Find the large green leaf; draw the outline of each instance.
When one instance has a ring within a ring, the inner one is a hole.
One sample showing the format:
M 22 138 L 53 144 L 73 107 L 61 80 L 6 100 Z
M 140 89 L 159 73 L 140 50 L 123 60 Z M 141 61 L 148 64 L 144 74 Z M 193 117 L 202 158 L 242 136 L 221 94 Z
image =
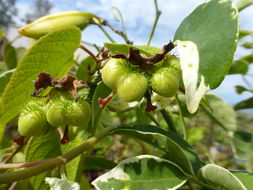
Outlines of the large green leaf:
M 61 154 L 60 143 L 60 138 L 57 132 L 53 133 L 49 133 L 45 135 L 38 137 L 32 137 L 32 138 L 29 142 L 26 148 L 26 160 L 27 162 L 39 160 L 42 160 L 50 158 L 55 157 Z M 34 190 L 42 190 L 47 189 L 47 185 L 44 182 L 45 175 L 46 176 L 50 174 L 50 172 L 45 172 L 43 173 L 38 175 L 31 178 L 31 186 L 32 184 Z
M 131 46 L 132 48 L 140 50 L 140 53 L 142 53 L 146 55 L 147 56 L 151 56 L 155 54 L 160 52 L 160 49 L 155 47 L 149 46 L 140 46 L 125 44 L 108 43 L 104 43 L 105 47 L 109 49 L 113 54 L 120 53 L 128 54 L 128 51 Z
M 236 110 L 245 109 L 249 109 L 253 108 L 253 97 L 249 98 L 238 103 L 234 106 L 235 111 Z
M 207 165 L 200 169 L 199 177 L 206 183 L 211 185 L 212 186 L 216 187 L 216 189 L 222 188 L 222 190 L 247 190 L 246 188 L 240 180 L 234 175 L 230 172 L 224 168 L 214 164 L 207 164 Z
M 244 171 L 232 171 L 232 172 L 244 185 L 247 189 L 247 190 L 251 190 L 253 186 L 253 173 L 251 173 Z
M 218 87 L 229 70 L 232 62 L 235 49 L 236 49 L 237 39 L 239 31 L 238 12 L 232 1 L 233 0 L 212 0 L 198 6 L 188 17 L 186 17 L 177 30 L 174 37 L 175 44 L 177 45 L 179 53 L 184 85 L 185 85 L 187 105 L 190 112 L 193 113 L 197 110 L 199 103 L 204 94 L 209 90 Z
M 233 108 L 230 104 L 226 102 L 221 98 L 213 94 L 207 94 L 205 97 L 208 102 L 208 106 L 204 105 L 202 107 L 214 121 L 222 127 L 227 130 L 233 131 L 236 130 L 237 125 L 236 124 L 236 114 Z
M 92 117 L 90 122 L 88 131 L 92 132 L 93 133 L 95 132 L 95 128 L 96 128 L 100 119 L 101 113 L 102 113 L 102 109 L 99 107 L 98 100 L 100 98 L 104 98 L 108 96 L 111 92 L 111 89 L 106 86 L 102 81 L 96 88 L 92 99 Z
M 7 43 L 5 45 L 4 43 L 3 50 L 3 59 L 6 64 L 7 64 L 8 68 L 8 69 L 12 69 L 16 67 L 17 63 L 17 54 L 15 48 L 11 45 L 13 44 Z
M 133 127 L 122 127 L 112 130 L 112 134 L 122 134 L 134 137 L 144 141 L 165 152 L 164 158 L 165 158 L 172 162 L 176 164 L 185 172 L 189 174 L 196 174 L 201 166 L 201 164 L 196 154 L 190 145 L 179 136 L 175 133 L 170 131 L 166 131 L 160 128 L 150 125 L 137 125 Z
M 61 77 L 72 67 L 73 63 L 71 60 L 76 49 L 78 48 L 81 36 L 81 33 L 79 29 L 75 27 L 69 27 L 63 29 L 52 32 L 38 40 L 26 54 L 22 61 L 18 65 L 2 95 L 0 102 L 2 112 L 0 116 L 0 131 L 3 130 L 3 125 L 11 119 L 18 114 L 23 105 L 30 99 L 30 95 L 34 89 L 34 85 L 32 81 L 36 79 L 37 75 L 41 72 L 48 72 L 53 75 L 57 77 Z M 1 131 L 0 134 L 1 137 Z
M 143 189 L 148 190 L 162 190 L 169 189 L 174 190 L 182 186 L 186 182 L 186 178 L 182 172 L 172 163 L 168 161 L 154 156 L 148 155 L 143 155 L 135 157 L 129 158 L 121 162 L 114 168 L 110 171 L 103 175 L 99 177 L 94 181 L 92 183 L 96 188 L 98 190 L 114 189 L 139 190 Z

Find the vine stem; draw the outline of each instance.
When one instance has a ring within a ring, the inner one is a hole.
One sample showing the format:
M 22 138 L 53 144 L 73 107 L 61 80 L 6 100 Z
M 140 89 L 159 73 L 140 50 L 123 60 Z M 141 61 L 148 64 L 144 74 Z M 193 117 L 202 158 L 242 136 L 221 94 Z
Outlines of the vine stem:
M 176 100 L 179 108 L 179 112 L 180 118 L 183 124 L 183 128 L 184 138 L 187 142 L 188 136 L 187 125 L 186 124 L 183 116 L 181 103 L 178 97 L 178 95 L 176 95 Z
M 0 176 L 0 184 L 7 184 L 20 180 L 30 177 L 34 176 L 52 169 L 56 167 L 56 166 L 60 166 L 67 163 L 81 154 L 85 151 L 90 149 L 97 143 L 101 140 L 109 133 L 112 128 L 108 128 L 100 134 L 100 135 L 89 138 L 87 141 L 73 149 L 65 153 L 60 156 L 46 160 L 47 161 L 42 161 L 38 164 L 22 170 L 10 173 L 5 173 L 1 175 Z
M 156 13 L 156 17 L 155 18 L 151 31 L 149 35 L 147 45 L 149 46 L 151 42 L 151 40 L 154 34 L 155 29 L 157 25 L 159 18 L 161 14 L 161 12 L 158 8 L 157 0 L 154 0 L 155 9 Z
M 94 59 L 95 62 L 99 62 L 98 61 L 95 55 L 89 50 L 84 46 L 80 44 L 79 47 L 80 48 L 83 50 Z

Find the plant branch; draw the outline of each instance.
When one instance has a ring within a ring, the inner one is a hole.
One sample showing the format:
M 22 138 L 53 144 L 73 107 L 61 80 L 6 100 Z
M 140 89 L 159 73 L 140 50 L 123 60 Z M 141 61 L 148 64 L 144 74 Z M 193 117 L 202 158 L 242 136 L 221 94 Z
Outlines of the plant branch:
M 153 37 L 156 26 L 158 22 L 159 18 L 161 14 L 161 12 L 158 8 L 157 0 L 154 0 L 155 9 L 156 13 L 156 15 L 152 28 L 150 33 L 148 39 L 147 45 L 149 46 L 151 42 L 152 37 Z
M 133 44 L 133 42 L 129 40 L 125 33 L 123 31 L 119 30 L 114 27 L 106 20 L 102 18 L 98 17 L 96 18 L 95 19 L 93 24 L 97 24 L 100 27 L 102 27 L 101 24 L 108 27 L 114 32 L 119 35 L 124 39 L 127 44 Z M 103 28 L 99 28 L 104 32 L 102 29 Z M 115 42 L 114 40 L 113 44 Z
M 4 165 L 5 164 L 9 162 L 22 148 L 24 146 L 19 146 L 15 151 L 6 158 L 3 160 Z M 0 167 L 1 169 L 1 165 L 0 163 Z
M 84 46 L 80 44 L 79 47 L 80 48 L 83 50 L 93 58 L 95 62 L 99 62 L 98 61 L 95 55 L 89 50 Z
M 87 141 L 75 148 L 65 153 L 60 156 L 53 158 L 47 160 L 31 167 L 27 168 L 26 169 L 10 173 L 5 173 L 1 175 L 0 176 L 0 184 L 7 184 L 30 177 L 34 176 L 52 169 L 63 164 L 65 164 L 81 154 L 85 151 L 89 150 L 90 149 L 97 143 L 107 135 L 108 133 L 112 128 L 107 128 L 104 132 L 97 136 L 89 138 Z
M 164 110 L 160 110 L 161 113 L 168 126 L 170 130 L 177 133 L 177 131 L 173 122 L 172 118 L 171 117 L 166 110 L 162 109 Z

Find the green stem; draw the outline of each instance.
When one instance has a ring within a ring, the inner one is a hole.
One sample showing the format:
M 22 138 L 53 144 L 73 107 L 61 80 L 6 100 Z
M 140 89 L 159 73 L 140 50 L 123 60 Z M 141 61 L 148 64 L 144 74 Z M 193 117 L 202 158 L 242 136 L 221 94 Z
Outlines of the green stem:
M 106 31 L 102 26 L 101 24 L 97 24 L 97 25 L 105 35 L 112 43 L 116 43 L 115 42 L 113 39 Z
M 170 115 L 167 111 L 163 109 L 164 110 L 160 110 L 161 113 L 168 126 L 170 130 L 177 133 L 177 131 L 172 119 Z
M 87 141 L 75 148 L 67 152 L 60 156 L 54 158 L 48 159 L 48 161 L 42 163 L 22 170 L 10 173 L 5 173 L 1 175 L 0 176 L 0 184 L 7 184 L 30 177 L 34 176 L 52 169 L 63 164 L 65 164 L 81 154 L 85 151 L 88 150 L 105 137 L 112 128 L 107 128 L 104 132 L 97 136 L 89 138 Z
M 161 126 L 159 124 L 155 119 L 150 112 L 145 112 L 148 117 L 158 126 Z
M 152 37 L 153 37 L 156 26 L 158 22 L 159 18 L 161 14 L 161 12 L 158 8 L 157 0 L 154 0 L 155 8 L 156 12 L 156 16 L 154 22 L 150 33 L 148 39 L 147 45 L 149 46 L 151 42 Z
M 183 116 L 182 109 L 182 105 L 178 97 L 178 95 L 176 95 L 176 100 L 179 108 L 179 112 L 180 118 L 183 124 L 183 128 L 184 138 L 187 142 L 188 137 L 188 133 L 186 124 Z

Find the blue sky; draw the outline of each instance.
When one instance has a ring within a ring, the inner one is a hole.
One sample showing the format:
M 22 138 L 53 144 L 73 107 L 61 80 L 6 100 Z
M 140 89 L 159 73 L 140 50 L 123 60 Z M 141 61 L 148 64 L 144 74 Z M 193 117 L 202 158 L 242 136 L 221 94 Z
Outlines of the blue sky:
M 120 9 L 124 18 L 128 35 L 130 39 L 134 41 L 135 44 L 141 45 L 145 45 L 154 19 L 155 10 L 154 9 L 153 0 L 137 0 L 133 1 L 125 0 L 57 0 L 53 1 L 50 1 L 54 6 L 52 13 L 71 10 L 76 10 L 94 13 L 99 16 L 106 19 L 118 28 L 121 26 L 114 19 L 110 8 L 114 6 Z M 173 40 L 173 35 L 181 22 L 194 8 L 205 1 L 203 0 L 158 0 L 158 5 L 162 13 L 157 26 L 155 34 L 151 43 L 154 46 L 161 47 L 170 40 Z M 250 96 L 250 93 L 244 93 L 240 95 L 235 94 L 234 85 L 243 85 L 245 84 L 239 75 L 227 76 L 222 84 L 215 90 L 212 92 L 222 97 L 227 101 L 233 104 Z M 83 40 L 101 45 L 105 42 L 109 40 L 104 36 L 102 32 L 98 30 L 96 26 L 89 26 L 83 33 Z M 240 14 L 241 29 L 253 30 L 253 6 L 242 11 Z M 24 15 L 30 10 L 32 10 L 32 1 L 24 0 L 17 0 L 17 7 L 19 11 L 19 17 L 24 18 Z M 248 53 L 240 48 L 238 48 L 235 57 L 239 57 Z M 118 36 L 110 33 L 117 42 L 123 42 L 123 40 Z M 253 78 L 248 77 L 247 79 L 253 84 Z M 253 68 L 251 67 L 250 72 L 253 73 Z

